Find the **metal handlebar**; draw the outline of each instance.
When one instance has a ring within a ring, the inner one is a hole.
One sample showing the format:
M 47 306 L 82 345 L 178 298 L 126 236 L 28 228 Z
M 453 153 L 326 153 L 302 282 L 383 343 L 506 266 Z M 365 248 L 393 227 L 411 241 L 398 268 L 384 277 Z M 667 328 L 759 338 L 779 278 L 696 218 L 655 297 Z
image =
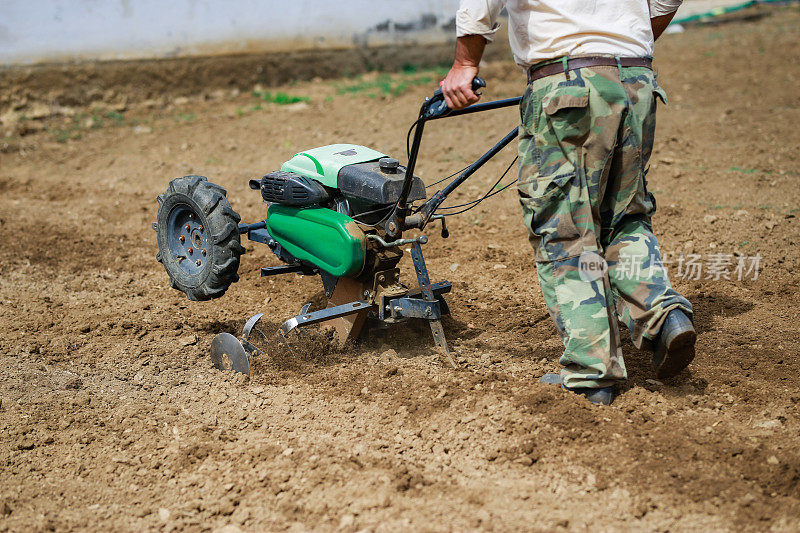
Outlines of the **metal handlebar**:
M 517 128 L 514 129 L 485 154 L 469 167 L 452 183 L 442 191 L 438 192 L 423 205 L 420 213 L 412 216 L 407 201 L 409 196 L 425 123 L 429 120 L 462 115 L 519 105 L 521 97 L 511 98 L 472 105 L 460 110 L 454 111 L 447 107 L 440 87 L 421 106 L 419 116 L 415 123 L 414 136 L 409 152 L 409 156 L 402 188 L 393 212 L 387 217 L 384 227 L 388 239 L 394 240 L 400 237 L 404 229 L 417 228 L 422 229 L 433 217 L 433 213 L 449 194 L 487 161 L 493 157 L 517 135 Z M 474 77 L 472 84 L 473 92 L 486 87 L 485 81 L 479 77 Z M 444 228 L 443 235 L 448 232 Z
M 447 107 L 441 88 L 437 88 L 432 97 L 426 98 L 420 109 L 420 113 L 415 125 L 414 137 L 410 151 L 402 188 L 395 208 L 385 225 L 385 229 L 389 238 L 394 239 L 402 235 L 405 217 L 410 213 L 407 213 L 407 201 L 410 193 L 413 180 L 415 166 L 423 133 L 425 121 L 445 116 L 452 111 Z M 475 77 L 472 83 L 473 91 L 486 87 L 485 81 L 479 77 Z

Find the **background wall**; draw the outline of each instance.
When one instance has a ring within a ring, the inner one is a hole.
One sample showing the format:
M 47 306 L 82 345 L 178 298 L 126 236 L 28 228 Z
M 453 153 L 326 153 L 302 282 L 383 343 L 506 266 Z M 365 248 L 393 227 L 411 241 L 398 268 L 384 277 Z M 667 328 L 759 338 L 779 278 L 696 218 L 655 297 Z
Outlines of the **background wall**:
M 5 65 L 84 59 L 133 59 L 303 49 L 348 47 L 358 45 L 441 43 L 453 35 L 454 15 L 459 0 L 334 0 L 169 0 L 0 0 L 0 64 Z

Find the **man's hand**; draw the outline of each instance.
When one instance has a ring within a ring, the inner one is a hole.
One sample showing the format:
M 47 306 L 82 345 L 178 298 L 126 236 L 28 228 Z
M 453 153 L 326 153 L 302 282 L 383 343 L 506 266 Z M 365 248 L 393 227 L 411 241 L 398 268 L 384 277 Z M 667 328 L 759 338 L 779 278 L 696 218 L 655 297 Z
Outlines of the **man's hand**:
M 478 73 L 478 68 L 473 66 L 459 65 L 454 64 L 444 80 L 440 84 L 446 102 L 448 107 L 453 110 L 459 110 L 479 101 L 479 97 L 472 89 L 472 80 Z
M 439 83 L 444 95 L 444 100 L 449 108 L 454 110 L 458 109 L 462 109 L 477 102 L 480 97 L 472 89 L 472 79 L 478 75 L 478 68 L 471 66 L 454 64 L 443 81 Z
M 479 35 L 467 35 L 457 39 L 455 58 L 453 65 L 445 78 L 440 84 L 447 106 L 453 110 L 458 110 L 473 104 L 481 98 L 472 89 L 472 81 L 478 74 L 480 62 L 486 42 L 485 38 Z

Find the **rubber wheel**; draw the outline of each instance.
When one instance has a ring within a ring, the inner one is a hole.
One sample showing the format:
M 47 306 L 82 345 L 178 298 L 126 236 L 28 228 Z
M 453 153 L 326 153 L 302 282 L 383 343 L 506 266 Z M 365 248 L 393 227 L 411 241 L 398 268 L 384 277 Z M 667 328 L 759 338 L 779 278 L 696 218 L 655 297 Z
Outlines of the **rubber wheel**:
M 193 175 L 172 179 L 166 192 L 157 198 L 159 205 L 155 228 L 157 235 L 158 249 L 157 260 L 162 263 L 169 276 L 172 287 L 185 293 L 189 300 L 204 301 L 222 296 L 231 284 L 239 280 L 237 273 L 241 255 L 245 250 L 241 245 L 238 224 L 241 219 L 228 202 L 225 189 L 208 181 L 206 177 Z

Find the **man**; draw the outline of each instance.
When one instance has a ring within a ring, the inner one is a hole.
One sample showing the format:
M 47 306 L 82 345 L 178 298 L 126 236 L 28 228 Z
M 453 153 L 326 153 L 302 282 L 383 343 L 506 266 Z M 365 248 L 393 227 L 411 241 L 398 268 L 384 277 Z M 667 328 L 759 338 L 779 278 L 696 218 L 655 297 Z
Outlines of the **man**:
M 634 345 L 652 347 L 657 377 L 674 377 L 694 359 L 695 334 L 690 303 L 670 286 L 650 222 L 656 206 L 645 179 L 655 131 L 656 98 L 666 100 L 650 64 L 654 43 L 669 23 L 682 0 L 462 0 L 456 17 L 457 43 L 454 64 L 441 85 L 448 106 L 457 110 L 476 102 L 479 97 L 471 89 L 485 45 L 493 39 L 501 9 L 506 6 L 509 19 L 509 39 L 515 60 L 527 73 L 528 85 L 520 106 L 519 169 L 519 196 L 535 255 L 538 276 L 546 304 L 565 346 L 561 374 L 545 374 L 541 380 L 578 393 L 599 404 L 610 404 L 616 393 L 616 385 L 628 378 L 620 347 L 619 320 L 628 326 Z

